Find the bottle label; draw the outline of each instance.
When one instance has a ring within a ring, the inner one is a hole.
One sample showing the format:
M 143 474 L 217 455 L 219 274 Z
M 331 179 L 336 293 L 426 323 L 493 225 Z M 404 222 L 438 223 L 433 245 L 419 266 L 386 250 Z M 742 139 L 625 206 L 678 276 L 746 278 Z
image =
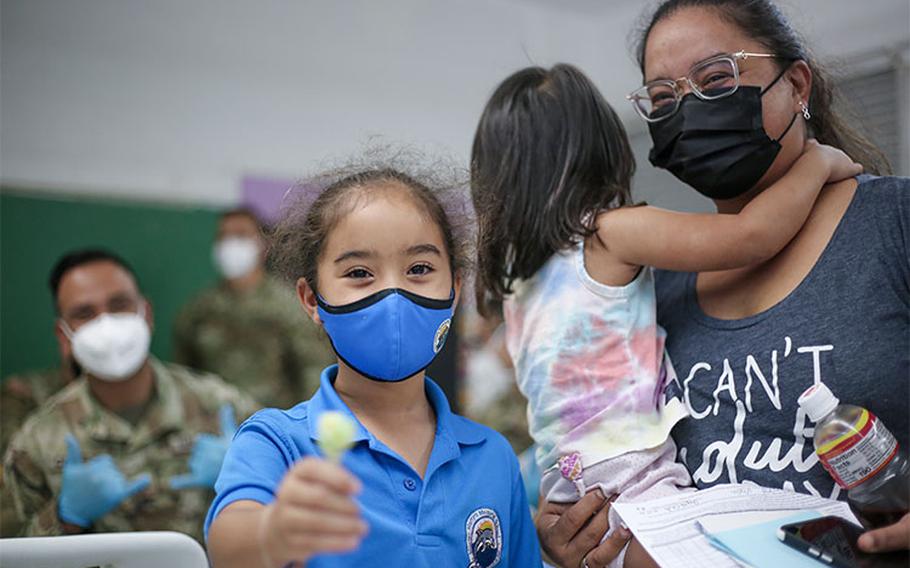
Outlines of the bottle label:
M 832 441 L 817 449 L 817 453 L 823 466 L 840 486 L 850 490 L 873 476 L 890 463 L 898 451 L 897 441 L 888 429 L 882 425 L 874 414 L 864 409 L 854 427 L 856 431 Z

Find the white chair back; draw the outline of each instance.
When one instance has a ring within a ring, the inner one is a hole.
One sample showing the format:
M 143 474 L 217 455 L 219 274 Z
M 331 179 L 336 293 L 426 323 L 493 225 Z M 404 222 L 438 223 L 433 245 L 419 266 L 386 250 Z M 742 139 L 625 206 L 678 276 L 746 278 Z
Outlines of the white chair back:
M 156 532 L 109 533 L 65 536 L 0 539 L 0 565 L 4 568 L 84 568 L 92 566 L 112 566 L 116 568 L 208 568 L 207 556 L 199 543 L 183 533 L 162 531 Z

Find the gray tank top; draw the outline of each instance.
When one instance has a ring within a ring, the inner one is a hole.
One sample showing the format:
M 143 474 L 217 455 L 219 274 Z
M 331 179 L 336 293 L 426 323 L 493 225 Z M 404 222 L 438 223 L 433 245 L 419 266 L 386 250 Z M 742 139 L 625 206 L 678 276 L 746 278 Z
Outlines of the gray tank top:
M 695 273 L 657 272 L 658 319 L 668 333 L 667 346 L 678 375 L 678 389 L 692 416 L 678 423 L 672 433 L 679 448 L 679 459 L 685 463 L 699 488 L 727 482 L 749 482 L 836 498 L 845 497 L 818 462 L 812 446 L 813 424 L 797 406 L 797 397 L 817 380 L 825 383 L 842 402 L 867 407 L 893 432 L 904 452 L 910 443 L 910 188 L 910 178 L 863 176 L 853 199 L 821 257 L 802 283 L 781 302 L 764 312 L 741 320 L 720 320 L 703 314 L 695 296 Z

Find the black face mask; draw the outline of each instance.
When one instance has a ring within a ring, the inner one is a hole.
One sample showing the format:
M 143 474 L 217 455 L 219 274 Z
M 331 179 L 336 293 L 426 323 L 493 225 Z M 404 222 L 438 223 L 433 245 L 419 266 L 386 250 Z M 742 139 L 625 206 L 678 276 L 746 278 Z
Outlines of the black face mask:
M 649 160 L 655 167 L 666 169 L 679 179 L 710 199 L 724 200 L 739 196 L 753 188 L 773 163 L 781 148 L 780 141 L 790 129 L 797 116 L 796 112 L 784 132 L 774 141 L 768 136 L 763 127 L 761 97 L 782 77 L 783 71 L 765 90 L 752 86 L 740 86 L 735 93 L 723 98 L 705 101 L 690 93 L 683 98 L 676 113 L 666 120 L 648 124 L 654 145 L 649 154 Z

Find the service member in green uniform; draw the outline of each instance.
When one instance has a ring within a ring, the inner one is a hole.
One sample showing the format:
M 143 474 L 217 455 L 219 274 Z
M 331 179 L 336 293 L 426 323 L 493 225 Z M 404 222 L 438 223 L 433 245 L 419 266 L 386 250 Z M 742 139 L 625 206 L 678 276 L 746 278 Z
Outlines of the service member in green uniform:
M 0 457 L 4 454 L 12 436 L 21 427 L 28 415 L 41 406 L 44 402 L 70 382 L 79 374 L 70 364 L 64 363 L 61 367 L 16 373 L 4 379 L 0 391 Z M 12 501 L 8 492 L 4 492 L 5 487 L 0 473 L 0 527 L 0 537 L 14 537 L 22 531 L 22 525 L 12 506 L 7 505 Z
M 30 417 L 12 439 L 4 459 L 4 484 L 28 535 L 57 535 L 92 531 L 177 530 L 200 539 L 203 520 L 213 495 L 212 487 L 237 420 L 252 414 L 256 407 L 252 399 L 213 375 L 204 375 L 173 364 L 163 363 L 148 355 L 153 318 L 150 305 L 140 292 L 134 273 L 122 259 L 102 250 L 78 251 L 62 258 L 51 273 L 51 285 L 59 316 L 57 331 L 64 357 L 73 356 L 84 371 L 80 377 L 51 398 Z
M 223 277 L 219 284 L 200 293 L 183 308 L 174 323 L 175 361 L 194 368 L 215 373 L 247 392 L 264 405 L 286 408 L 311 397 L 318 387 L 321 370 L 334 361 L 330 346 L 313 323 L 304 316 L 293 289 L 267 273 L 265 267 L 265 243 L 262 226 L 250 209 L 236 209 L 224 213 L 219 221 L 213 255 L 216 266 Z

